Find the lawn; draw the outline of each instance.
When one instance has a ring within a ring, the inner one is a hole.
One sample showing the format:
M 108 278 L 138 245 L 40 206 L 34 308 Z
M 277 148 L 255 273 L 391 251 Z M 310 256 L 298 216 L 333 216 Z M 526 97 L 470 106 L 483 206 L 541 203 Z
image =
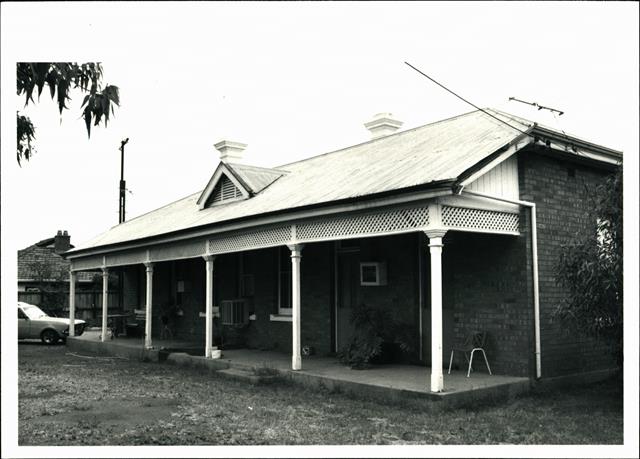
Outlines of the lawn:
M 306 389 L 283 382 L 265 386 L 254 386 L 185 368 L 162 364 L 70 353 L 64 345 L 46 346 L 34 343 L 21 343 L 19 349 L 19 445 L 166 445 L 366 444 L 623 444 L 622 383 L 607 382 L 595 385 L 543 392 L 522 396 L 504 404 L 430 413 L 409 407 L 399 407 L 366 400 L 355 400 L 338 393 Z

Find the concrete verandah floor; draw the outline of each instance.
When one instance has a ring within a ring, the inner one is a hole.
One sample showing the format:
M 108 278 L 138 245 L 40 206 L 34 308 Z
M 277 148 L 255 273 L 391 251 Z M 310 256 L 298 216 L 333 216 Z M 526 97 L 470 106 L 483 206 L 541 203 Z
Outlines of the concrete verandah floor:
M 224 350 L 221 359 L 204 359 L 202 343 L 180 340 L 167 340 L 153 339 L 154 353 L 189 353 L 188 359 L 194 364 L 202 365 L 208 362 L 218 367 L 244 369 L 269 368 L 306 383 L 334 388 L 346 388 L 354 393 L 360 390 L 372 390 L 377 393 L 413 394 L 431 398 L 458 398 L 463 395 L 465 399 L 476 400 L 485 396 L 495 397 L 505 394 L 512 395 L 525 392 L 529 389 L 529 379 L 525 377 L 498 375 L 488 375 L 484 362 L 479 361 L 470 377 L 466 378 L 466 371 L 453 370 L 450 375 L 444 370 L 444 392 L 436 394 L 430 392 L 430 368 L 425 366 L 393 364 L 385 365 L 376 365 L 364 370 L 353 370 L 342 364 L 335 357 L 303 356 L 302 371 L 291 371 L 291 355 L 279 352 L 244 349 Z M 144 341 L 140 338 L 116 338 L 105 343 L 99 343 L 100 335 L 95 330 L 91 330 L 74 340 L 74 349 L 83 342 L 88 343 L 102 344 L 107 353 L 115 352 L 107 348 L 136 351 L 142 349 Z

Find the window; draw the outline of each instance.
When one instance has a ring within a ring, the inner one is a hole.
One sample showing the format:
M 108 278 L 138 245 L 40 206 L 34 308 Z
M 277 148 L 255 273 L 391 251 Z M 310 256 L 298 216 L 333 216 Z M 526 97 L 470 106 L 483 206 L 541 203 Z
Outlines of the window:
M 221 304 L 221 311 L 220 315 L 221 319 L 221 323 L 224 325 L 236 325 L 245 323 L 246 319 L 245 312 L 245 304 L 243 300 L 224 300 Z
M 254 296 L 254 277 L 252 273 L 253 271 L 253 258 L 250 253 L 241 253 L 238 254 L 238 297 L 250 297 Z
M 380 262 L 360 262 L 360 286 L 379 286 L 386 285 L 387 283 L 386 263 Z
M 278 315 L 292 315 L 292 302 L 291 267 L 289 249 L 285 247 L 278 250 Z

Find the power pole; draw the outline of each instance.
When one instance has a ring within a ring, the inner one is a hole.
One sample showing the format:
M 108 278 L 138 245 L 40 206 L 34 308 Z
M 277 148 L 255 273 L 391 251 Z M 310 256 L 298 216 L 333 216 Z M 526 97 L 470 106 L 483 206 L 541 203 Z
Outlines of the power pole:
M 125 220 L 125 202 L 126 184 L 124 178 L 124 147 L 129 142 L 129 138 L 124 139 L 126 140 L 121 141 L 120 152 L 121 150 L 121 173 L 119 185 L 119 223 L 123 223 Z

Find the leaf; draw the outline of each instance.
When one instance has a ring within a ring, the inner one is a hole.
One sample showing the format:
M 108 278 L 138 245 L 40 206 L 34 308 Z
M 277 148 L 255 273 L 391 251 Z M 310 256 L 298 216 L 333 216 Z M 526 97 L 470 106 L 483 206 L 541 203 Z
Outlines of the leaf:
M 84 111 L 83 116 L 86 125 L 88 136 L 88 138 L 90 138 L 91 124 L 91 120 L 92 114 L 91 110 L 89 106 L 87 106 Z

